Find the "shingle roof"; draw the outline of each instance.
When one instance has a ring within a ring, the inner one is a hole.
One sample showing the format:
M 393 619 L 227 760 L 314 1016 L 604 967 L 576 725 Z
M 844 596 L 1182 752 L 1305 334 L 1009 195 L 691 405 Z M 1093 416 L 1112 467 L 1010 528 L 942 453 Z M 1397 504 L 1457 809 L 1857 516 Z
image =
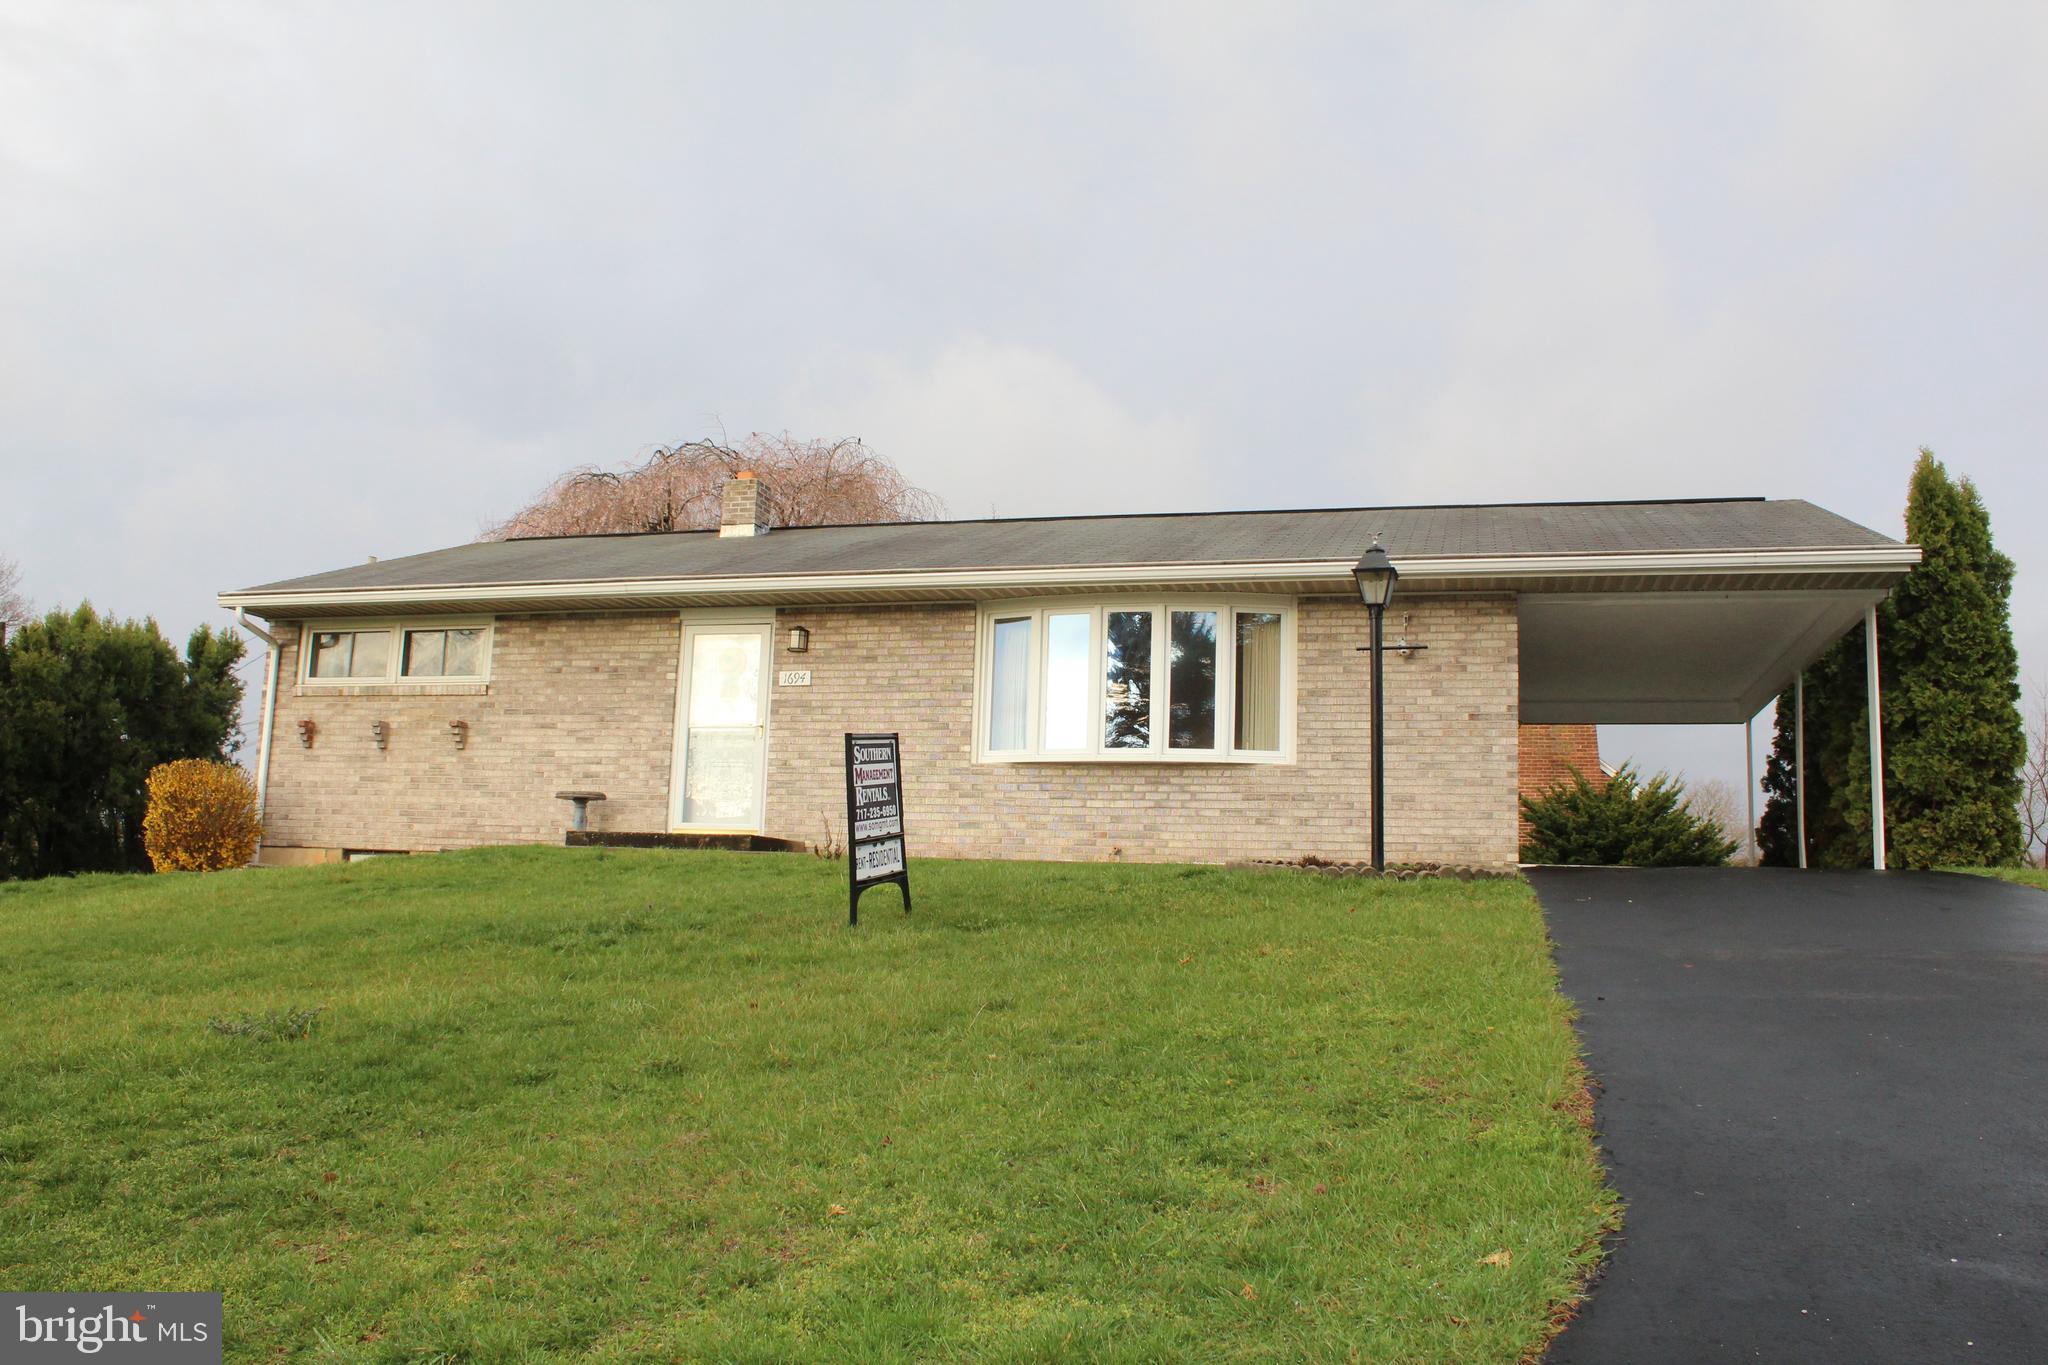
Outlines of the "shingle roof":
M 1803 500 L 1728 499 L 1693 501 L 1515 504 L 1099 516 L 784 528 L 762 537 L 722 539 L 710 531 L 537 538 L 475 543 L 275 582 L 242 591 L 256 593 L 880 572 L 1138 565 L 1287 563 L 1355 559 L 1377 535 L 1399 565 L 1427 559 L 1710 551 L 1841 549 L 1893 546 L 1898 542 Z

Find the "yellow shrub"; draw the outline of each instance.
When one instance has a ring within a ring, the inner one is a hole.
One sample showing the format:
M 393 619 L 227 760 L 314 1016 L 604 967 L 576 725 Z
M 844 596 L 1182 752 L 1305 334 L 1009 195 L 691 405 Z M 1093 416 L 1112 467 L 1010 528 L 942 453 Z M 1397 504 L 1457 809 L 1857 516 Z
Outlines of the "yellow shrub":
M 210 871 L 246 865 L 255 854 L 261 832 L 253 785 L 243 770 L 232 764 L 190 758 L 158 765 L 147 775 L 148 801 L 143 826 L 144 846 L 157 872 Z

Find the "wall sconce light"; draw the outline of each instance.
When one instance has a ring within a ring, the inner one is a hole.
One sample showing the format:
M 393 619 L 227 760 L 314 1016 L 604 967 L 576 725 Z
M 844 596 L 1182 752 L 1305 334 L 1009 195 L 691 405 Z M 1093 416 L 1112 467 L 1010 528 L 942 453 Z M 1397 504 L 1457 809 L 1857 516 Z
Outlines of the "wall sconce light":
M 379 720 L 370 722 L 370 730 L 376 748 L 383 750 L 388 747 L 389 729 L 387 722 Z
M 299 720 L 296 725 L 301 747 L 309 749 L 313 746 L 318 727 L 315 721 L 309 718 Z
M 807 627 L 799 625 L 791 628 L 788 633 L 787 642 L 787 651 L 793 653 L 803 653 L 808 651 L 811 632 Z
M 465 720 L 456 719 L 448 721 L 448 726 L 453 744 L 458 751 L 466 749 L 469 733 L 469 723 Z

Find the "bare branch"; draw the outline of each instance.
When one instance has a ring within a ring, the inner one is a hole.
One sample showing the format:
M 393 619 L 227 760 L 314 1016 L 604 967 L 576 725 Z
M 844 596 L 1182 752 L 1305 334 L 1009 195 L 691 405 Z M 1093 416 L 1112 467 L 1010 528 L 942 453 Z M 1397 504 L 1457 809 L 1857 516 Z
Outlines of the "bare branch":
M 27 624 L 35 615 L 33 605 L 22 590 L 19 565 L 11 559 L 0 555 L 0 623 L 18 626 Z
M 2028 752 L 2021 773 L 2021 812 L 2025 856 L 2033 865 L 2048 867 L 2048 680 L 2036 679 L 2030 689 L 2032 696 L 2027 722 Z
M 1696 783 L 1687 783 L 1685 789 L 1687 806 L 1698 816 L 1715 824 L 1727 839 L 1734 841 L 1739 845 L 1737 860 L 1745 861 L 1749 858 L 1750 834 L 1747 825 L 1747 805 L 1742 793 L 1733 785 L 1723 779 L 1715 778 Z

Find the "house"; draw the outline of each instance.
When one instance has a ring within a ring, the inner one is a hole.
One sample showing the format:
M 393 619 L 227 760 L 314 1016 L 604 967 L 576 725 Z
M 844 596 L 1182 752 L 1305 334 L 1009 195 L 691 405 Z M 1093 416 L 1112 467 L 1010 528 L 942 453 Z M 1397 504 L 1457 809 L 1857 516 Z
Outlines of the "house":
M 1387 857 L 1494 865 L 1516 861 L 1523 726 L 1745 721 L 1880 602 L 1920 552 L 1804 501 L 1760 499 L 1407 507 L 1044 518 L 793 528 L 762 525 L 758 481 L 743 475 L 727 487 L 718 531 L 540 538 L 470 544 L 222 593 L 221 605 L 267 622 L 272 648 L 257 761 L 270 861 L 505 842 L 560 842 L 572 818 L 563 791 L 603 792 L 588 818 L 599 834 L 693 832 L 843 840 L 842 734 L 901 731 L 911 851 L 924 856 L 1177 860 L 1366 855 L 1370 812 L 1367 617 L 1351 579 L 1354 562 L 1377 537 L 1401 573 L 1386 621 Z

